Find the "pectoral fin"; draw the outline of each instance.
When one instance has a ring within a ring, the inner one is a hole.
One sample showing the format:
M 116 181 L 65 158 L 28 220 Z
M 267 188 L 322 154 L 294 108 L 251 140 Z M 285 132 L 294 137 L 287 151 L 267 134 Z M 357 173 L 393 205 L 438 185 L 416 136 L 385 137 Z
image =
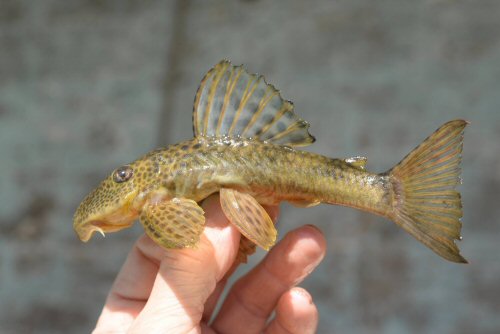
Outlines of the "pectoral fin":
M 250 195 L 231 189 L 220 189 L 220 195 L 221 205 L 224 213 L 229 220 L 233 223 L 244 236 L 257 245 L 267 250 L 274 245 L 277 236 L 277 232 L 271 219 L 263 207 L 257 202 L 255 198 Z
M 148 236 L 161 246 L 167 249 L 191 247 L 195 246 L 198 242 L 204 227 L 205 222 L 204 211 L 195 201 L 182 198 L 175 198 L 171 200 L 154 204 L 145 205 L 140 216 L 140 220 Z

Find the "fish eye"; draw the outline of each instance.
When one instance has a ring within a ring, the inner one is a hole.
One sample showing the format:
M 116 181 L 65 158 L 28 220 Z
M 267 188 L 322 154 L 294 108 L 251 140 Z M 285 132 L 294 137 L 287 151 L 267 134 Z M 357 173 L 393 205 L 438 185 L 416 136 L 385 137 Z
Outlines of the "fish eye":
M 129 180 L 133 175 L 133 169 L 129 166 L 125 165 L 127 166 L 118 167 L 113 174 L 113 178 L 114 182 L 119 183 L 121 183 Z

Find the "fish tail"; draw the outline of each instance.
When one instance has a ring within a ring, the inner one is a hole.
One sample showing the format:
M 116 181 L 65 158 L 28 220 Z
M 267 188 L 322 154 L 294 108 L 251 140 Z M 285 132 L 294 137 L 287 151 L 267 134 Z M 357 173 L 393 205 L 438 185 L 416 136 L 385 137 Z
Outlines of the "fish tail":
M 393 189 L 393 209 L 390 215 L 394 222 L 439 255 L 452 262 L 467 263 L 466 259 L 462 256 L 454 240 L 461 240 L 460 232 L 461 228 L 462 206 L 460 193 L 454 188 L 461 183 L 460 174 L 460 166 L 464 128 L 469 123 L 463 120 L 453 120 L 443 125 L 411 152 L 397 165 L 387 172 L 391 181 Z

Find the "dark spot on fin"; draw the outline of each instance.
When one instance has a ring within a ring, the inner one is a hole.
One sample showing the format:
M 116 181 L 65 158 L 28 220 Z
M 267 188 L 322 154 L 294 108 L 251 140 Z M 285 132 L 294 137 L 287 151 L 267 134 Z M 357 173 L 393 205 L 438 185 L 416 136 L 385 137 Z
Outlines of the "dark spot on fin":
M 259 204 L 255 198 L 248 194 L 239 192 L 235 190 L 223 188 L 220 192 L 221 207 L 228 220 L 232 222 L 243 235 L 257 245 L 267 250 L 274 245 L 277 236 L 277 232 L 271 219 L 263 207 Z
M 206 74 L 201 83 L 195 98 L 193 113 L 193 124 L 195 136 L 203 136 L 251 138 L 262 141 L 266 141 L 280 145 L 301 146 L 309 145 L 316 140 L 308 132 L 309 124 L 297 116 L 293 111 L 293 104 L 281 98 L 278 90 L 273 86 L 267 83 L 262 76 L 248 73 L 242 66 L 232 66 L 229 62 L 224 60 L 219 63 Z

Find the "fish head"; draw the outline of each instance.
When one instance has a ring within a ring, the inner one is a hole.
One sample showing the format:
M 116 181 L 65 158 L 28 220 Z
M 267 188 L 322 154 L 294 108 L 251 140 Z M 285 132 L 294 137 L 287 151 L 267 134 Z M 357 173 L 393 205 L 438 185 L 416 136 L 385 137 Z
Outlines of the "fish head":
M 116 169 L 105 179 L 100 183 L 98 187 L 88 194 L 80 204 L 75 213 L 73 220 L 73 226 L 81 241 L 85 242 L 89 240 L 94 232 L 99 232 L 104 235 L 104 232 L 114 232 L 131 226 L 139 214 L 144 197 L 141 191 L 144 183 L 144 178 L 140 177 L 145 168 L 140 161 L 122 166 Z

